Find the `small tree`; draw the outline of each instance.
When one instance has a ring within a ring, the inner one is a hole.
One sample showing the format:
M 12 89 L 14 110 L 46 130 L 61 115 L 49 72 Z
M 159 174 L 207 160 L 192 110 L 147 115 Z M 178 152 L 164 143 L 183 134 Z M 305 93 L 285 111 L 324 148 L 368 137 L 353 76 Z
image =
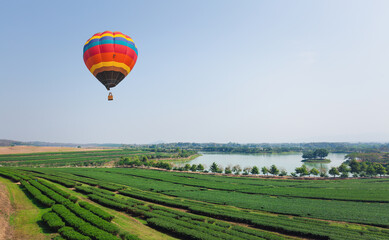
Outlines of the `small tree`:
M 255 175 L 259 174 L 259 170 L 257 166 L 253 166 L 252 171 L 251 169 L 251 174 Z
M 235 165 L 234 167 L 233 165 L 232 171 L 235 175 L 239 175 L 242 170 L 240 166 L 241 165 Z
M 243 175 L 248 175 L 251 171 L 251 167 L 245 167 L 243 170 Z
M 197 166 L 197 170 L 201 172 L 204 171 L 205 168 L 204 167 L 202 164 L 200 164 Z
M 366 162 L 362 162 L 360 165 L 360 171 L 363 172 L 367 172 L 367 170 L 368 166 Z
M 278 175 L 281 176 L 287 176 L 287 172 L 285 170 L 281 170 L 280 174 Z
M 314 153 L 314 155 L 322 159 L 328 156 L 329 153 L 328 150 L 324 149 L 316 149 Z
M 279 171 L 277 167 L 274 165 L 272 165 L 269 172 L 273 175 L 278 175 Z
M 341 174 L 342 172 L 341 177 L 348 177 L 348 173 L 350 170 L 346 164 L 342 163 L 338 168 L 338 170 Z
M 385 166 L 384 168 L 381 164 L 377 164 L 375 168 L 376 169 L 376 173 L 380 175 L 380 178 L 381 176 L 386 174 L 386 171 Z
M 314 175 L 315 176 L 319 175 L 319 170 L 315 169 L 317 168 L 313 168 L 310 170 L 310 174 Z
M 369 164 L 366 171 L 367 175 L 371 176 L 375 176 L 377 173 L 375 168 L 373 164 Z
M 227 174 L 231 174 L 232 173 L 231 166 L 227 166 L 224 171 L 226 175 Z
M 197 165 L 196 164 L 192 164 L 191 168 L 189 169 L 193 172 L 196 172 L 197 170 Z
M 336 167 L 332 167 L 329 171 L 330 176 L 331 175 L 333 175 L 334 178 L 336 175 L 339 175 L 339 172 L 337 168 Z
M 213 162 L 210 168 L 210 171 L 214 173 L 218 172 L 219 167 L 218 166 L 215 162 Z
M 354 159 L 352 159 L 349 164 L 350 168 L 350 172 L 354 174 L 359 174 L 361 171 L 361 164 Z
M 307 159 L 312 159 L 316 157 L 313 151 L 306 151 L 308 152 L 304 152 L 302 156 L 302 158 Z
M 267 167 L 263 166 L 265 167 L 262 167 L 261 171 L 263 172 L 261 173 L 268 175 L 269 169 L 268 171 Z
M 298 175 L 299 174 L 300 177 L 308 175 L 309 173 L 307 168 L 306 165 L 302 165 L 302 166 L 295 169 L 295 171 Z
M 189 164 L 185 164 L 184 169 L 185 171 L 189 171 L 191 169 L 191 165 Z

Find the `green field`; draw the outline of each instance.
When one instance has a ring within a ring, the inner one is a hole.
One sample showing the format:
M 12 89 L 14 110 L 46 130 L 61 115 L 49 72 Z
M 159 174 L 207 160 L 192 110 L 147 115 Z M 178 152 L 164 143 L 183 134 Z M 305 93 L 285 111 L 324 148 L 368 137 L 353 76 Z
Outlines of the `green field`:
M 113 150 L 100 152 L 76 153 L 47 153 L 0 156 L 0 163 L 13 165 L 0 168 L 0 175 L 11 187 L 10 192 L 25 193 L 25 198 L 40 212 L 24 221 L 36 221 L 35 232 L 59 239 L 241 239 L 389 239 L 389 178 L 320 180 L 269 179 L 238 177 L 136 168 L 119 168 L 43 167 L 48 165 L 63 166 L 81 165 L 84 161 L 101 161 L 108 162 L 132 155 L 156 153 L 134 150 Z M 40 220 L 42 213 L 50 212 Z

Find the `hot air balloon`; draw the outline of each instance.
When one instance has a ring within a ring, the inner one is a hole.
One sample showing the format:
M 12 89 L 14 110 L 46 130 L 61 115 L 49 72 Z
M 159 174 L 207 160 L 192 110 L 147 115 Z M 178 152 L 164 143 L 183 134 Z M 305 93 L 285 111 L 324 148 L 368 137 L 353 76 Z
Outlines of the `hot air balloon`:
M 83 51 L 83 58 L 86 65 L 90 72 L 109 90 L 121 82 L 130 72 L 133 68 L 137 60 L 138 50 L 133 40 L 128 36 L 120 32 L 104 31 L 106 32 L 94 34 L 85 44 Z M 108 100 L 114 100 L 111 92 L 109 91 Z

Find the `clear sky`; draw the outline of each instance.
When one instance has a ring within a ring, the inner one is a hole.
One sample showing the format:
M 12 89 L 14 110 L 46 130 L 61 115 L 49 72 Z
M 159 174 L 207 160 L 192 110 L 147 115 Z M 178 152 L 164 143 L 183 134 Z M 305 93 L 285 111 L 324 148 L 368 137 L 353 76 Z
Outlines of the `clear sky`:
M 6 1 L 2 3 L 0 18 L 0 70 L 0 138 L 27 141 L 35 140 L 57 142 L 90 143 L 141 143 L 186 141 L 191 142 L 257 142 L 358 141 L 389 141 L 389 1 L 353 0 L 312 1 L 208 0 L 186 1 L 177 0 L 153 1 Z M 132 37 L 139 50 L 138 60 L 132 72 L 113 90 L 114 102 L 107 102 L 107 89 L 87 70 L 82 57 L 83 44 L 94 34 L 105 30 L 120 31 Z

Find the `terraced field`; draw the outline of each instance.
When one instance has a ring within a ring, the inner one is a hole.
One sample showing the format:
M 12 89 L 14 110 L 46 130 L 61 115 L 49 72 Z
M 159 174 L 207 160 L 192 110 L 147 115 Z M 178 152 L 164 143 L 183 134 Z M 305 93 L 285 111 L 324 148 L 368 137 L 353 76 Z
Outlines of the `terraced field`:
M 389 239 L 389 178 L 383 178 L 338 180 L 300 180 L 235 177 L 134 168 L 65 168 L 25 167 L 1 167 L 0 176 L 19 184 L 21 188 L 33 203 L 46 210 L 42 218 L 45 227 L 51 230 L 48 234 L 56 239 L 239 239 Z M 80 157 L 77 153 L 61 154 L 50 154 L 50 160 L 79 161 Z M 46 154 L 29 154 L 23 158 L 32 162 L 39 161 L 41 156 L 49 158 Z M 101 155 L 83 156 L 87 158 L 114 156 L 120 157 L 120 153 L 113 151 Z M 11 158 L 5 162 L 19 161 Z M 141 154 L 133 151 L 125 154 Z

